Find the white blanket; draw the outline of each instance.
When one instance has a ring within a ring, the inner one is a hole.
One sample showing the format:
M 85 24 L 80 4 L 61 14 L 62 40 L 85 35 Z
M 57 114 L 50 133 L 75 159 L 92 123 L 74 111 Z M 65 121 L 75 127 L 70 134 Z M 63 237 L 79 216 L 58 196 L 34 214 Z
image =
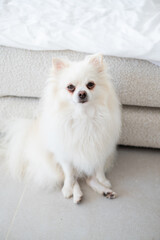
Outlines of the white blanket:
M 158 0 L 108 0 L 34 0 L 1 0 L 0 7 L 0 45 L 35 50 L 61 50 L 68 49 L 78 51 L 91 53 L 100 52 L 107 55 L 145 59 L 152 61 L 160 61 L 160 1 Z

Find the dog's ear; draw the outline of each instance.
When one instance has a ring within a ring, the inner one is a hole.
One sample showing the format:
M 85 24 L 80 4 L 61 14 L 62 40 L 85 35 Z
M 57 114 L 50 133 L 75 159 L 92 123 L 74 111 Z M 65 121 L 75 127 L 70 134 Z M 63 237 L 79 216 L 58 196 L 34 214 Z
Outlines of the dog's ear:
M 60 71 L 65 68 L 69 66 L 69 61 L 68 61 L 65 59 L 57 58 L 53 58 L 52 63 L 53 63 L 53 67 L 55 71 Z
M 90 55 L 86 57 L 87 61 L 95 67 L 97 68 L 98 72 L 102 72 L 104 68 L 104 62 L 103 55 L 99 53 L 98 54 Z

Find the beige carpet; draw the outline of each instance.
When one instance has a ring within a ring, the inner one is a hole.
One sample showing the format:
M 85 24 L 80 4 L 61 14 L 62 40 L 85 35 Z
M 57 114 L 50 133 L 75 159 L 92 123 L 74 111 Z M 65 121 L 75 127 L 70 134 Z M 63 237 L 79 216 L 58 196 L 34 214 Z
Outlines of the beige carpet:
M 0 239 L 19 240 L 98 240 L 160 240 L 160 150 L 155 150 L 120 147 L 118 151 L 118 161 L 109 176 L 114 189 L 120 196 L 114 200 L 108 200 L 92 191 L 89 187 L 82 183 L 82 187 L 84 194 L 83 202 L 78 206 L 73 204 L 71 199 L 66 201 L 59 191 L 48 193 L 43 190 L 37 190 L 32 186 L 25 186 L 21 183 L 16 183 L 6 176 L 2 168 L 1 170 L 0 179 Z

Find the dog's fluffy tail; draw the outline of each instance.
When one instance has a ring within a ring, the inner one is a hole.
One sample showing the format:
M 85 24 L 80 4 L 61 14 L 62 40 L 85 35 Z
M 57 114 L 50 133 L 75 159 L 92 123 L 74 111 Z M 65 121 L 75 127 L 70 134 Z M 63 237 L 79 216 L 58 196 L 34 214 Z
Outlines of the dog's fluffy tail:
M 15 119 L 9 121 L 3 125 L 0 137 L 0 158 L 5 160 L 8 169 L 12 176 L 19 179 L 23 178 L 27 180 L 29 179 L 33 180 L 43 187 L 51 188 L 56 186 L 60 184 L 63 180 L 63 175 L 62 171 L 55 161 L 53 155 L 47 152 L 44 147 L 41 143 L 38 131 L 38 123 L 36 120 L 24 119 Z
M 32 121 L 27 119 L 13 119 L 5 122 L 2 126 L 1 135 L 0 146 L 0 150 L 2 157 L 6 162 L 10 170 L 12 175 L 18 177 L 22 176 L 23 169 L 22 165 L 23 163 L 22 159 L 23 155 L 23 150 L 25 143 L 27 133 L 29 130 Z

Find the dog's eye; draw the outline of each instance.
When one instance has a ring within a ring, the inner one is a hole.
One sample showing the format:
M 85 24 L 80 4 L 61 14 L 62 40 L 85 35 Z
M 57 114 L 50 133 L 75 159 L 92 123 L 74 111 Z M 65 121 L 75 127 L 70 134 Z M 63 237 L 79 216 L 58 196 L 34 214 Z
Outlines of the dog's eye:
M 88 82 L 88 84 L 86 85 L 88 89 L 93 89 L 95 87 L 95 83 L 93 82 Z
M 67 86 L 68 91 L 73 92 L 75 91 L 75 86 L 71 84 Z

